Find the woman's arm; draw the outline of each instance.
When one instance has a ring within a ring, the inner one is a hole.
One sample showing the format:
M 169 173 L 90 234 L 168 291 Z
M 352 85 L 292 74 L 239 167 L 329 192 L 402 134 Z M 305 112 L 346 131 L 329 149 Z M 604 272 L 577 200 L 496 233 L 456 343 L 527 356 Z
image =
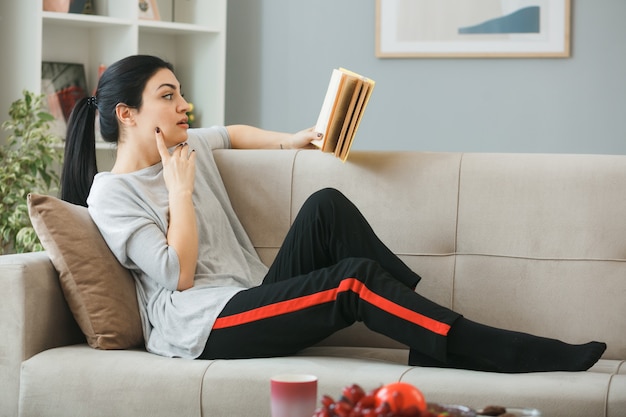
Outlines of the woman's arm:
M 246 125 L 232 125 L 226 127 L 230 137 L 232 148 L 239 149 L 291 149 L 311 147 L 312 140 L 321 138 L 321 133 L 314 132 L 312 128 L 303 130 L 294 134 L 281 132 L 269 131 Z

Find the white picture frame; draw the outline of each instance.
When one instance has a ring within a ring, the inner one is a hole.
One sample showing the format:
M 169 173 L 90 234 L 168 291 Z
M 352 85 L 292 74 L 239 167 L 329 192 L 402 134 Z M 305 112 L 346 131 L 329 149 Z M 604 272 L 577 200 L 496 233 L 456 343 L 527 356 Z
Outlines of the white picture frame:
M 570 57 L 571 0 L 376 0 L 376 56 L 380 58 L 442 58 L 555 57 Z

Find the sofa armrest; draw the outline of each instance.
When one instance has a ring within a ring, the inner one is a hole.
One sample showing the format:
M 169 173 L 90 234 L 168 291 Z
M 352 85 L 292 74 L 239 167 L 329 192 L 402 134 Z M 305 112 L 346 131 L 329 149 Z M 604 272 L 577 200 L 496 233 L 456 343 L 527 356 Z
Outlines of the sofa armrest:
M 21 362 L 40 352 L 54 347 L 84 342 L 84 338 L 73 318 L 60 287 L 57 273 L 45 252 L 32 253 L 0 256 L 0 287 L 4 292 L 3 300 L 0 304 L 0 332 L 3 336 L 0 342 L 0 384 L 3 388 L 0 392 L 1 415 L 17 415 L 17 403 Z

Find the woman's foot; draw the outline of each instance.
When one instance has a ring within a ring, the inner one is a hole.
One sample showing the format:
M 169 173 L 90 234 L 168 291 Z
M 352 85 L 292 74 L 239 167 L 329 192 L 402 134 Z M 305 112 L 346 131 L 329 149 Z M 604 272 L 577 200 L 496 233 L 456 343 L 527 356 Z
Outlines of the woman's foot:
M 448 357 L 445 365 L 437 361 L 412 350 L 409 359 L 409 365 L 436 366 L 507 373 L 559 371 L 583 371 L 588 369 L 598 361 L 606 349 L 606 344 L 596 341 L 580 345 L 573 345 L 554 339 L 546 338 L 524 333 L 495 328 L 477 323 L 461 317 L 452 326 L 448 336 Z
M 525 372 L 558 371 L 583 371 L 588 369 L 599 360 L 606 349 L 606 343 L 592 342 L 580 345 L 568 344 L 558 340 L 486 326 L 461 317 L 453 325 L 448 335 L 448 352 L 469 361 L 487 362 L 492 363 L 497 371 L 510 373 Z

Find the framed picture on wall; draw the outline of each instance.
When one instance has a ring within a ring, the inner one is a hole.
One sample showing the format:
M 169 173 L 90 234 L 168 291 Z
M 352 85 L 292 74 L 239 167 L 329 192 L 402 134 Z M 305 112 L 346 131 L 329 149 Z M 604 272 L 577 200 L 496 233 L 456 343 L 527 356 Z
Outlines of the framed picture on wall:
M 42 62 L 42 79 L 41 90 L 47 97 L 47 111 L 53 115 L 55 119 L 52 128 L 53 132 L 63 136 L 65 135 L 65 127 L 67 122 L 76 102 L 82 98 L 87 97 L 88 92 L 84 65 L 80 63 L 48 62 Z
M 140 19 L 151 20 L 160 20 L 159 9 L 156 0 L 138 0 L 138 15 Z
M 376 0 L 376 56 L 380 58 L 401 58 L 490 57 L 570 57 L 570 0 Z

